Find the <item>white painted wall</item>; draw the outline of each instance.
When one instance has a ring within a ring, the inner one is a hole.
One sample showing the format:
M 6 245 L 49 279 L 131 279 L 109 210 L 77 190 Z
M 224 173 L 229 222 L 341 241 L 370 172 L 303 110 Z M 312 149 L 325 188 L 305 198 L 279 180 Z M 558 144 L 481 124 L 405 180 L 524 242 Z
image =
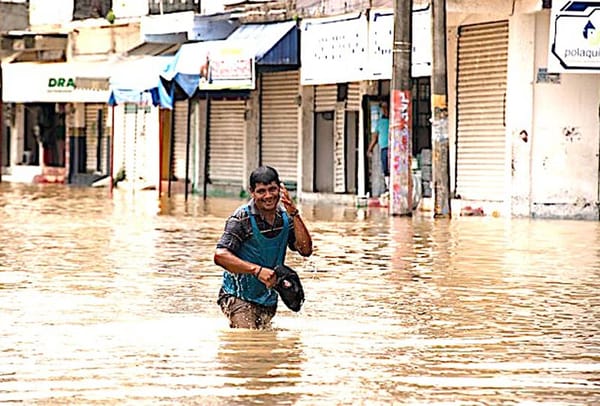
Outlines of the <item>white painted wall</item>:
M 73 18 L 74 0 L 54 0 L 50 1 L 46 0 L 30 0 L 29 19 L 29 24 L 33 26 L 42 25 L 57 25 L 70 22 Z
M 599 136 L 600 74 L 585 74 L 563 73 L 560 77 L 560 84 L 534 83 L 534 108 L 532 168 L 532 195 L 533 203 L 570 204 L 578 206 L 584 206 L 598 201 L 598 185 L 600 140 Z M 536 15 L 536 41 L 535 66 L 536 70 L 547 67 L 548 38 L 550 18 L 549 9 Z
M 547 67 L 550 14 L 550 10 L 541 10 L 540 3 L 532 0 L 516 0 L 514 10 L 511 2 L 497 0 L 463 1 L 449 1 L 447 25 L 447 52 L 448 92 L 451 181 L 452 189 L 455 181 L 456 101 L 457 38 L 458 26 L 504 20 L 509 20 L 509 46 L 506 109 L 506 214 L 593 218 L 598 217 L 599 179 L 600 127 L 599 122 L 600 94 L 600 74 L 560 74 L 560 84 L 544 83 L 535 83 L 539 69 Z M 524 142 L 518 137 L 522 129 L 528 133 L 528 143 Z M 476 12 L 496 9 L 495 13 Z
M 534 58 L 535 50 L 535 14 L 515 14 L 509 18 L 509 47 L 507 77 L 506 115 L 506 155 L 507 159 L 505 168 L 507 197 L 505 210 L 506 214 L 528 216 L 530 212 L 530 195 L 531 177 L 530 164 L 532 139 L 533 113 Z M 524 131 L 527 135 L 527 142 L 523 141 L 520 134 Z

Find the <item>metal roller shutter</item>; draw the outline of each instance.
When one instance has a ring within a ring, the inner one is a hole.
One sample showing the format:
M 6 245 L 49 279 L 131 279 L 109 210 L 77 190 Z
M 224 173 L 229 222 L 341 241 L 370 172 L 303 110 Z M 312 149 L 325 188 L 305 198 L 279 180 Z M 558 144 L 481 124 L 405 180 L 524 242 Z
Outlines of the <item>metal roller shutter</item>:
M 337 84 L 329 84 L 325 85 L 320 85 L 316 86 L 315 91 L 314 104 L 315 102 L 315 112 L 328 111 L 334 110 L 336 105 L 337 99 Z
M 346 110 L 357 111 L 361 109 L 361 105 L 360 82 L 351 82 L 348 86 L 348 97 L 346 105 Z
M 243 183 L 244 169 L 244 147 L 245 125 L 244 117 L 245 107 L 245 100 L 210 100 L 209 148 L 209 178 L 213 184 L 239 185 Z
M 126 177 L 131 183 L 136 183 L 141 180 L 146 181 L 152 178 L 150 175 L 151 168 L 148 162 L 151 158 L 148 153 L 151 146 L 151 141 L 148 130 L 149 122 L 151 115 L 151 107 L 141 107 L 134 104 L 125 104 L 122 108 L 122 123 L 115 126 L 115 153 L 114 158 L 115 174 L 121 169 L 125 170 Z
M 136 136 L 134 140 L 135 156 L 135 181 L 143 180 L 145 182 L 151 179 L 150 174 L 151 168 L 149 164 L 150 157 L 149 152 L 150 141 L 151 137 L 149 129 L 149 121 L 151 117 L 151 107 L 147 106 L 142 107 L 138 106 L 136 114 L 136 123 L 137 127 L 136 132 Z
M 125 161 L 126 139 L 125 135 L 127 131 L 127 127 L 126 104 L 122 104 L 114 107 L 113 111 L 114 117 L 114 127 L 113 131 L 114 135 L 113 146 L 113 176 L 117 175 L 118 171 L 125 168 Z
M 86 172 L 91 173 L 108 173 L 107 165 L 108 163 L 108 153 L 107 140 L 110 135 L 107 129 L 106 123 L 108 111 L 106 104 L 94 103 L 85 104 L 85 125 L 86 147 L 87 158 L 86 161 Z M 102 115 L 102 122 L 98 121 Z
M 264 73 L 261 83 L 262 89 L 261 133 L 261 163 L 275 167 L 283 180 L 296 182 L 297 178 L 298 158 L 298 107 L 296 101 L 299 85 L 299 71 L 290 71 L 288 72 Z
M 122 127 L 123 131 L 120 136 L 121 142 L 119 146 L 120 150 L 119 157 L 119 163 L 115 162 L 117 172 L 124 168 L 126 177 L 130 181 L 136 178 L 137 167 L 136 163 L 137 159 L 137 155 L 135 151 L 138 127 L 137 116 L 138 107 L 134 104 L 125 104 L 123 108 L 123 122 Z M 115 153 L 115 158 L 118 156 Z
M 174 120 L 175 120 L 174 127 L 175 128 L 174 135 L 173 173 L 175 177 L 181 180 L 185 179 L 186 157 L 187 130 L 188 100 L 175 101 Z
M 344 135 L 345 123 L 345 111 L 342 103 L 340 103 L 336 109 L 335 116 L 335 126 L 334 149 L 334 193 L 344 193 L 346 189 L 345 180 L 345 139 Z
M 456 192 L 462 199 L 502 201 L 504 197 L 505 153 L 505 133 L 504 114 L 507 74 L 508 32 L 508 21 L 494 23 L 461 27 L 458 44 L 457 123 L 457 155 Z

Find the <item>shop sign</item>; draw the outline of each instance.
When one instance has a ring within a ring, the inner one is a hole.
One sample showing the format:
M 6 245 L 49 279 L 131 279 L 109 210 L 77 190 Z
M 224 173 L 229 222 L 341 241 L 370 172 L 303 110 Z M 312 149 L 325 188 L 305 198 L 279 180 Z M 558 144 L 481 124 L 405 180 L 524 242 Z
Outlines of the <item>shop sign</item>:
M 254 58 L 246 53 L 247 46 L 242 45 L 228 44 L 224 41 L 222 46 L 212 50 L 206 58 L 206 71 L 201 66 L 201 78 L 199 88 L 203 90 L 218 89 L 254 89 Z M 204 77 L 205 71 L 208 76 Z
M 301 84 L 308 85 L 349 82 L 365 80 L 391 79 L 393 61 L 394 9 L 372 9 L 368 15 L 364 13 L 355 13 L 332 17 L 309 19 L 302 20 L 300 27 L 302 37 L 301 46 Z M 415 77 L 430 76 L 432 69 L 431 7 L 429 5 L 423 8 L 412 10 L 412 32 L 411 75 Z
M 167 73 L 165 77 L 171 80 L 170 75 L 180 74 L 193 76 L 199 78 L 198 87 L 201 90 L 242 89 L 255 89 L 254 55 L 248 51 L 254 49 L 251 43 L 243 40 L 236 41 L 232 40 L 222 40 L 220 41 L 209 41 L 184 44 L 176 56 L 173 64 L 167 68 Z
M 337 17 L 306 19 L 301 22 L 301 84 L 308 85 L 349 82 L 367 79 L 368 75 L 367 69 L 368 61 L 368 22 L 366 14 L 355 13 Z
M 550 26 L 548 72 L 600 73 L 600 0 L 592 1 L 577 1 L 553 0 Z
M 22 103 L 43 102 L 107 102 L 109 95 L 108 90 L 96 88 L 86 88 L 79 83 L 79 78 L 100 78 L 104 75 L 108 77 L 111 65 L 107 63 L 96 62 L 92 63 L 63 62 L 53 63 L 18 62 L 2 64 L 2 96 L 4 102 Z M 103 80 L 107 83 L 107 77 Z
M 71 91 L 75 89 L 75 81 L 73 78 L 57 77 L 50 77 L 48 80 L 48 91 L 52 92 L 55 91 Z

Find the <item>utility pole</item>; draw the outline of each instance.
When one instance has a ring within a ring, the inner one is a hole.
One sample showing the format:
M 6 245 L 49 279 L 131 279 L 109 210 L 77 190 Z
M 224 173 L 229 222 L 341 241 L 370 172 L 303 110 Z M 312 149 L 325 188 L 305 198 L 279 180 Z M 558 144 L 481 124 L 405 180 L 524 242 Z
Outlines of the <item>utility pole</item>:
M 432 137 L 433 155 L 432 164 L 434 203 L 434 218 L 451 218 L 450 191 L 449 159 L 448 117 L 447 98 L 446 38 L 446 0 L 433 0 L 432 17 L 433 59 L 432 92 L 432 109 L 433 113 L 432 130 Z
M 393 61 L 391 87 L 390 132 L 389 146 L 390 156 L 390 198 L 389 211 L 391 215 L 398 215 L 411 216 L 413 211 L 412 192 L 412 108 L 411 85 L 411 55 L 412 45 L 411 41 L 412 19 L 412 0 L 394 0 L 394 24 Z
M 4 163 L 3 160 L 4 141 L 3 137 L 3 133 L 5 126 L 4 122 L 3 111 L 4 107 L 2 101 L 2 97 L 0 97 L 0 184 L 2 181 L 2 168 Z M 10 151 L 7 151 L 8 155 L 10 155 Z M 1 71 L 0 74 L 1 76 Z

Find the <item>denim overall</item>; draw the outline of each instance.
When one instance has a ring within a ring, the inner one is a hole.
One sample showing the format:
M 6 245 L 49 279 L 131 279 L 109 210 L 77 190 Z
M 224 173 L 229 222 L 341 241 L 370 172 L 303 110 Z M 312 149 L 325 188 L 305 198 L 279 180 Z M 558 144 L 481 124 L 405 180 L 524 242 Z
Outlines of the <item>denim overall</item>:
M 237 256 L 246 261 L 268 268 L 273 269 L 276 265 L 280 265 L 284 263 L 287 248 L 287 244 L 289 233 L 289 219 L 287 213 L 282 212 L 283 222 L 283 229 L 275 238 L 268 238 L 262 235 L 258 227 L 255 217 L 251 212 L 248 205 L 245 209 L 249 216 L 252 228 L 252 237 L 247 241 L 243 243 Z M 225 271 L 223 275 L 223 290 L 227 293 L 235 296 L 244 300 L 266 306 L 273 306 L 277 305 L 278 295 L 275 290 L 267 288 L 258 278 L 251 274 L 238 274 Z

